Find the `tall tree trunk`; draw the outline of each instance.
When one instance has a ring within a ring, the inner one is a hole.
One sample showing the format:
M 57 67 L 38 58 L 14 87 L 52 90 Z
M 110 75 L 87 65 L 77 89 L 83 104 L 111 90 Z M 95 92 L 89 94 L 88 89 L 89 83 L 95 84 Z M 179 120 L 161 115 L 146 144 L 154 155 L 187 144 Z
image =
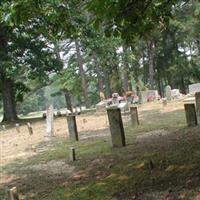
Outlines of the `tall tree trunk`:
M 196 42 L 198 50 L 198 54 L 200 57 L 200 39 L 197 39 Z
M 90 102 L 88 96 L 88 92 L 87 83 L 85 75 L 85 72 L 83 66 L 83 60 L 81 54 L 79 42 L 76 38 L 75 40 L 75 45 L 76 49 L 77 61 L 79 68 L 79 72 L 81 77 L 82 89 L 84 99 L 86 108 L 90 107 Z
M 13 81 L 9 78 L 7 78 L 2 75 L 0 75 L 0 81 L 2 93 L 3 105 L 4 112 L 3 113 L 3 121 L 13 122 L 17 120 L 16 104 L 15 99 L 15 94 L 13 86 Z
M 148 58 L 149 66 L 149 80 L 150 86 L 151 88 L 149 89 L 153 89 L 154 87 L 154 57 L 155 45 L 153 40 L 151 40 L 150 42 L 149 40 L 148 47 L 148 54 L 149 60 Z
M 98 85 L 98 89 L 99 93 L 102 92 L 104 92 L 103 85 L 103 78 L 101 73 L 102 69 L 101 68 L 97 63 L 96 68 L 97 77 Z
M 103 71 L 104 72 L 104 76 L 105 88 L 105 94 L 106 98 L 110 98 L 112 96 L 112 92 L 111 87 L 109 74 L 106 70 L 105 68 Z
M 123 80 L 122 78 L 123 82 L 123 86 L 124 92 L 128 92 L 126 91 L 130 90 L 129 87 L 129 81 L 128 72 L 126 68 L 127 67 L 124 67 L 123 72 Z
M 129 66 L 128 65 L 127 53 L 128 49 L 127 51 L 127 46 L 124 46 L 123 49 L 123 57 L 122 55 L 124 65 L 123 66 L 122 83 L 124 92 L 127 92 L 129 89 L 129 81 L 128 70 Z
M 66 88 L 64 91 L 63 89 L 64 94 L 67 107 L 67 109 L 71 111 L 73 114 L 73 109 L 70 96 L 69 92 Z

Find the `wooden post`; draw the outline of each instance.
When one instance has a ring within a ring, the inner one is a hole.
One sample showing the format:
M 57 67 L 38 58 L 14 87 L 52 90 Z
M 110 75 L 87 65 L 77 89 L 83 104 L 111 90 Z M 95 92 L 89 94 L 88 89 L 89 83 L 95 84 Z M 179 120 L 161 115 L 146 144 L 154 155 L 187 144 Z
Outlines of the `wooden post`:
M 15 187 L 14 187 L 9 190 L 10 200 L 19 200 L 19 197 L 17 192 L 17 188 Z
M 121 147 L 126 145 L 125 140 L 125 136 L 123 124 L 122 120 L 121 113 L 120 109 L 117 107 L 109 107 L 111 108 L 107 108 L 108 119 L 109 119 L 110 128 L 112 143 L 113 147 Z
M 197 124 L 197 119 L 195 107 L 195 104 L 184 104 L 185 111 L 187 124 L 189 127 L 194 126 L 198 125 Z
M 32 135 L 33 133 L 33 129 L 30 123 L 28 121 L 27 126 L 29 133 L 29 135 Z
M 2 128 L 5 132 L 6 130 L 6 126 L 4 125 L 2 125 Z
M 195 95 L 196 109 L 197 119 L 198 117 L 199 123 L 200 121 L 200 92 L 196 92 Z
M 79 140 L 78 135 L 76 120 L 76 116 L 72 114 L 67 116 L 68 127 L 69 135 L 70 139 L 77 141 Z
M 17 122 L 15 125 L 17 133 L 20 133 L 20 126 Z
M 74 147 L 70 147 L 70 161 L 75 161 L 76 159 L 75 148 Z
M 131 118 L 131 122 L 133 126 L 135 126 L 139 125 L 138 111 L 136 106 L 131 106 L 130 108 Z

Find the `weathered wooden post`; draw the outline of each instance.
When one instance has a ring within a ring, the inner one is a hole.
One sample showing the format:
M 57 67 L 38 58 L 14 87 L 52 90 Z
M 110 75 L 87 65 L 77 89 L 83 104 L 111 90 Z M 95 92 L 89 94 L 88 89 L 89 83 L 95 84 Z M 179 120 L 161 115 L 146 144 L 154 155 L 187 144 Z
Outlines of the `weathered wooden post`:
M 189 127 L 194 126 L 195 126 L 199 123 L 197 123 L 197 119 L 195 107 L 195 104 L 184 104 L 185 111 L 187 124 Z
M 195 95 L 196 109 L 197 119 L 198 117 L 199 123 L 200 121 L 200 92 L 196 92 Z
M 139 125 L 139 120 L 137 107 L 135 106 L 130 106 L 131 121 L 132 125 L 132 126 L 136 126 Z
M 4 125 L 2 125 L 2 128 L 5 132 L 6 130 L 6 126 Z
M 109 120 L 110 128 L 112 143 L 113 147 L 121 147 L 126 145 L 125 140 L 125 136 L 123 124 L 122 120 L 121 113 L 120 109 L 117 107 L 114 106 L 107 108 L 108 120 Z
M 75 161 L 76 159 L 75 148 L 74 147 L 70 147 L 70 161 Z
M 19 196 L 17 192 L 17 189 L 18 188 L 14 187 L 10 189 L 9 192 L 10 200 L 19 200 Z
M 20 133 L 20 126 L 17 122 L 15 125 L 17 133 Z
M 69 134 L 69 138 L 73 140 L 77 141 L 79 140 L 78 135 L 76 120 L 76 115 L 72 114 L 68 114 L 70 115 L 67 115 L 68 128 Z
M 31 125 L 32 124 L 28 122 L 27 124 L 28 132 L 29 130 L 29 135 L 32 135 L 33 133 L 33 129 Z

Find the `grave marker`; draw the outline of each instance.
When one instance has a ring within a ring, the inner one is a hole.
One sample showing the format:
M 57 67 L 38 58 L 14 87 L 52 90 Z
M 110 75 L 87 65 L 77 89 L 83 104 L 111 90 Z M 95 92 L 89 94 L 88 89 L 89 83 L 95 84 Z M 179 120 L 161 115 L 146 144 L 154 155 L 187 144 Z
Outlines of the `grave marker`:
M 138 111 L 136 106 L 131 106 L 130 108 L 131 118 L 131 122 L 133 126 L 135 126 L 139 125 Z
M 172 97 L 171 88 L 171 86 L 167 85 L 169 86 L 166 86 L 165 90 L 166 98 L 168 101 L 171 101 Z
M 200 120 L 200 92 L 196 92 L 195 95 L 196 108 L 196 112 L 199 122 Z
M 200 83 L 195 83 L 197 84 L 193 84 L 189 85 L 189 93 L 193 93 L 200 92 Z
M 187 124 L 189 127 L 194 126 L 195 126 L 199 123 L 197 123 L 197 119 L 195 107 L 195 104 L 184 104 L 185 111 Z
M 19 196 L 17 192 L 17 189 L 18 188 L 14 187 L 10 189 L 9 192 L 10 200 L 19 200 Z
M 76 116 L 74 114 L 71 114 L 67 115 L 68 128 L 69 134 L 69 138 L 73 140 L 77 141 L 79 140 L 78 135 L 76 120 Z
M 33 133 L 33 129 L 31 125 L 32 124 L 28 122 L 27 124 L 28 132 L 29 130 L 29 135 L 32 135 Z
M 54 110 L 53 105 L 50 105 L 47 110 L 46 117 L 47 132 L 47 136 L 50 137 L 54 136 L 54 128 L 53 124 L 54 116 Z
M 112 106 L 108 108 L 107 107 L 108 121 L 109 119 L 110 128 L 112 143 L 113 147 L 121 147 L 126 145 L 125 142 L 125 136 L 123 124 L 122 120 L 121 113 L 120 109 L 116 106 Z

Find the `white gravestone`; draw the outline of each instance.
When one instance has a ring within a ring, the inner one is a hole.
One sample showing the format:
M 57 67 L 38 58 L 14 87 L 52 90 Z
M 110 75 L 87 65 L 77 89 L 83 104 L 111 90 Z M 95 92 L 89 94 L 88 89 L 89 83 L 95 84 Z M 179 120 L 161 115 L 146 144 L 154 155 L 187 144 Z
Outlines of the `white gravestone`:
M 195 83 L 197 84 L 193 84 L 189 85 L 189 93 L 193 93 L 200 92 L 200 83 Z
M 171 86 L 167 85 L 169 86 L 166 86 L 165 91 L 166 95 L 166 99 L 169 101 L 171 101 L 172 97 L 171 90 Z
M 54 128 L 53 124 L 54 116 L 54 110 L 53 105 L 50 105 L 47 110 L 46 118 L 47 132 L 47 136 L 50 137 L 54 136 Z

